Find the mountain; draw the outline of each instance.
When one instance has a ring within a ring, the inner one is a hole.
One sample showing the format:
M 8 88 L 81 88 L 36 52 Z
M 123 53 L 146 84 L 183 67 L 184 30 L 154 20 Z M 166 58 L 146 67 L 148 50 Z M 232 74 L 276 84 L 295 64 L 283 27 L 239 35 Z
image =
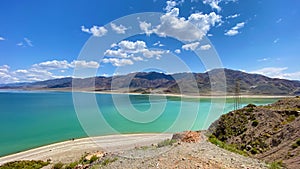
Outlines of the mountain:
M 208 131 L 212 134 L 210 137 L 214 137 L 228 144 L 233 145 L 238 149 L 241 150 L 251 156 L 268 162 L 272 162 L 276 161 L 281 163 L 282 162 L 285 167 L 292 169 L 298 169 L 300 165 L 300 97 L 284 99 L 272 104 L 264 106 L 256 106 L 251 104 L 243 108 L 223 115 L 209 127 Z
M 224 94 L 224 91 L 217 91 L 218 87 L 226 89 L 227 94 L 235 94 L 237 80 L 240 86 L 240 94 L 251 95 L 300 95 L 300 81 L 286 80 L 285 79 L 271 78 L 257 74 L 251 74 L 239 71 L 227 69 L 215 69 L 204 73 L 183 73 L 167 74 L 155 72 L 140 72 L 110 77 L 102 77 L 104 76 L 85 78 L 71 78 L 71 77 L 59 79 L 55 79 L 31 83 L 1 85 L 0 89 L 38 89 L 69 90 L 73 87 L 73 89 L 80 90 L 112 91 L 123 92 L 152 93 L 177 93 L 195 95 L 199 92 L 202 95 L 209 95 L 211 94 L 220 95 Z M 227 78 L 223 81 L 223 75 Z

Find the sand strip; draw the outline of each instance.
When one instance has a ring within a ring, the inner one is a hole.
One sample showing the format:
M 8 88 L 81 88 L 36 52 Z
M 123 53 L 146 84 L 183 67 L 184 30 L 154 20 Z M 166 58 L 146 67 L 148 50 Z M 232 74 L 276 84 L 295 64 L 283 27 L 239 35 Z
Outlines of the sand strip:
M 164 140 L 172 138 L 172 134 L 162 133 L 164 134 L 136 134 L 116 135 L 102 136 L 85 138 L 72 140 L 53 144 L 37 148 L 14 154 L 2 157 L 0 157 L 0 165 L 11 161 L 24 160 L 45 160 L 50 159 L 54 162 L 62 161 L 65 162 L 70 162 L 76 160 L 82 156 L 86 152 L 91 152 L 101 150 L 107 152 L 113 152 L 125 150 L 130 149 L 141 146 L 154 144 Z

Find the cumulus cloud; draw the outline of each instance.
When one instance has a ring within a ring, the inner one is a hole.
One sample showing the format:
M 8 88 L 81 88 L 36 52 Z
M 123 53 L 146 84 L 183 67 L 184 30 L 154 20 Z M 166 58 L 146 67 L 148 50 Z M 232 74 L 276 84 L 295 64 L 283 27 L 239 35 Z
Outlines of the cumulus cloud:
M 148 23 L 144 21 L 140 22 L 139 21 L 139 26 L 140 28 L 145 34 L 149 36 L 149 35 L 153 33 L 151 26 L 152 26 L 151 23 Z
M 56 60 L 51 60 L 53 61 L 47 61 L 35 64 L 34 64 L 27 69 L 24 69 L 10 70 L 10 67 L 8 65 L 4 65 L 0 66 L 0 84 L 3 83 L 8 83 L 25 82 L 29 82 L 46 80 L 50 79 L 59 78 L 65 77 L 66 76 L 56 75 L 52 72 L 57 72 L 65 73 L 66 70 L 76 68 L 98 68 L 100 67 L 100 63 L 94 61 L 76 60 L 71 61 L 73 62 L 69 62 L 65 60 L 60 61 Z
M 205 36 L 212 26 L 215 26 L 215 24 L 221 22 L 221 16 L 216 14 L 214 11 L 208 14 L 198 13 L 194 13 L 190 15 L 187 19 L 183 17 L 179 17 L 179 8 L 175 8 L 168 7 L 168 3 L 167 5 L 168 9 L 166 14 L 165 14 L 160 17 L 160 24 L 152 27 L 151 23 L 144 22 L 140 22 L 140 29 L 148 35 L 154 33 L 161 37 L 165 37 L 167 36 L 174 37 L 180 40 L 187 41 L 192 41 L 201 40 L 203 36 Z
M 115 66 L 122 66 L 129 65 L 133 64 L 133 61 L 143 61 L 144 59 L 143 57 L 147 58 L 151 58 L 156 57 L 154 58 L 158 59 L 164 54 L 170 52 L 167 50 L 149 50 L 145 42 L 140 40 L 134 41 L 123 40 L 117 44 L 111 45 L 112 49 L 109 49 L 104 52 L 104 55 L 108 57 L 103 62 L 104 63 L 110 63 Z
M 198 46 L 200 43 L 199 42 L 196 42 L 192 43 L 186 44 L 182 46 L 182 49 L 187 50 L 195 50 Z
M 169 12 L 178 4 L 174 1 L 167 1 L 167 3 L 166 1 L 167 5 L 165 9 L 168 13 Z
M 208 44 L 200 46 L 200 50 L 209 50 L 211 47 L 211 45 Z
M 255 73 L 264 75 L 269 77 L 276 78 L 286 79 L 295 80 L 300 80 L 300 72 L 297 72 L 287 73 L 288 67 L 267 67 L 265 68 L 264 68 L 250 72 L 251 73 Z
M 105 58 L 101 61 L 103 61 L 103 63 L 110 63 L 114 66 L 118 67 L 128 65 L 132 65 L 133 63 L 133 61 L 129 59 L 125 59 L 113 58 Z
M 5 39 L 5 38 L 0 36 L 0 41 L 4 41 Z
M 85 26 L 81 26 L 81 30 L 84 32 L 91 34 L 94 36 L 99 37 L 103 36 L 107 33 L 107 29 L 103 27 L 95 26 L 94 24 L 94 26 L 89 29 L 90 28 L 85 28 Z
M 238 34 L 239 33 L 239 29 L 243 28 L 245 24 L 245 22 L 240 22 L 242 23 L 237 23 L 236 26 L 232 27 L 231 29 L 226 32 L 225 31 L 225 35 L 229 36 L 233 36 Z
M 70 65 L 69 65 L 68 61 L 65 60 L 61 61 L 54 60 L 50 61 L 47 61 L 36 64 L 35 63 L 32 67 L 40 69 L 48 70 L 63 69 L 68 69 Z
M 73 60 L 73 61 L 69 63 L 68 61 L 64 60 L 60 61 L 56 60 L 51 60 L 53 61 L 47 61 L 32 65 L 33 68 L 44 70 L 53 70 L 62 69 L 77 68 L 99 68 L 100 66 L 101 65 L 97 62 L 93 61 L 77 60 Z
M 92 61 L 79 60 L 76 60 L 72 61 L 69 65 L 69 67 L 74 68 L 91 68 L 96 69 L 100 67 L 100 64 L 98 62 Z
M 117 25 L 113 23 L 109 24 L 111 25 L 111 27 L 116 33 L 121 34 L 125 34 L 125 31 L 129 28 L 124 27 L 126 26 L 121 25 L 117 26 Z

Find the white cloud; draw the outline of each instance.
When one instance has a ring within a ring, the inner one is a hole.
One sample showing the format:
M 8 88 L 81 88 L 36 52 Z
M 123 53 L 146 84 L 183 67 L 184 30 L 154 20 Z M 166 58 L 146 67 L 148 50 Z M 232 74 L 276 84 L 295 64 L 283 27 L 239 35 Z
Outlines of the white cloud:
M 24 40 L 20 42 L 15 45 L 22 47 L 25 47 L 30 46 L 28 47 L 33 47 L 32 41 L 29 39 L 25 37 L 25 38 L 22 39 Z
M 167 3 L 166 1 L 167 5 L 165 9 L 168 13 L 169 12 L 177 5 L 175 1 L 167 1 Z
M 250 73 L 255 73 L 260 74 L 273 78 L 289 79 L 292 80 L 300 80 L 300 72 L 296 72 L 288 73 L 284 72 L 288 70 L 288 67 L 266 67 L 268 68 L 264 68 L 257 70 L 253 71 Z
M 125 59 L 111 58 L 105 58 L 101 61 L 103 61 L 103 63 L 110 63 L 114 66 L 121 67 L 119 66 L 132 65 L 133 63 L 133 61 L 129 59 Z
M 178 54 L 182 53 L 181 52 L 181 50 L 180 49 L 176 49 L 174 52 Z
M 187 41 L 192 41 L 201 40 L 203 36 L 205 36 L 212 26 L 215 26 L 215 24 L 221 22 L 221 16 L 216 14 L 215 12 L 212 12 L 208 14 L 198 13 L 194 13 L 190 15 L 187 19 L 183 17 L 178 17 L 179 15 L 179 9 L 177 8 L 173 8 L 168 12 L 160 17 L 160 24 L 152 28 L 150 23 L 145 22 L 140 22 L 140 26 L 141 30 L 145 32 L 148 35 L 152 33 L 154 33 L 161 37 L 165 37 L 167 36 L 174 37 L 180 40 Z
M 47 61 L 32 65 L 33 68 L 44 70 L 53 70 L 62 69 L 77 68 L 99 68 L 100 66 L 98 62 L 93 61 L 77 60 L 73 60 L 70 64 L 68 61 L 64 60 L 60 61 L 56 60 L 51 60 L 53 61 Z
M 10 67 L 7 65 L 3 65 L 1 66 L 0 67 L 0 83 L 3 84 L 9 83 L 18 82 L 18 79 L 14 77 L 12 77 L 10 71 L 9 72 Z
M 36 64 L 35 63 L 32 67 L 39 69 L 49 70 L 62 69 L 67 69 L 70 67 L 69 63 L 65 60 L 61 61 L 53 60 L 51 61 L 47 61 Z
M 9 72 L 7 71 L 11 68 L 7 65 L 3 65 L 1 66 L 0 67 L 0 72 Z
M 196 42 L 192 43 L 186 44 L 182 46 L 182 49 L 187 50 L 195 50 L 198 46 L 200 43 L 199 42 Z
M 98 63 L 94 61 L 74 60 L 70 63 L 65 60 L 60 61 L 56 60 L 51 60 L 53 61 L 47 61 L 35 64 L 33 64 L 30 68 L 26 69 L 19 69 L 11 71 L 9 66 L 7 65 L 0 66 L 0 84 L 5 83 L 28 82 L 39 81 L 70 76 L 68 75 L 62 76 L 56 75 L 52 72 L 57 70 L 57 71 L 61 73 L 65 73 L 65 70 L 75 68 L 97 68 L 101 65 Z
M 143 41 L 138 40 L 135 42 L 130 41 L 126 40 L 121 41 L 119 44 L 118 42 L 118 46 L 122 49 L 121 50 L 134 53 L 137 53 L 146 48 L 146 43 Z
M 277 42 L 281 39 L 277 38 L 273 41 L 274 44 L 279 43 Z
M 79 60 L 76 60 L 72 61 L 69 65 L 69 67 L 78 68 L 91 68 L 96 69 L 100 67 L 100 64 L 98 62 L 92 61 Z
M 4 41 L 5 39 L 5 38 L 0 36 L 0 41 Z
M 103 27 L 95 26 L 93 26 L 93 27 L 89 29 L 90 28 L 85 28 L 85 26 L 81 26 L 81 30 L 84 32 L 91 34 L 94 36 L 99 37 L 103 36 L 107 33 L 107 29 Z
M 138 56 L 135 57 L 134 55 L 132 58 L 134 61 L 143 61 L 144 59 L 142 57 Z
M 24 40 L 26 42 L 27 46 L 33 47 L 32 41 L 29 39 L 25 37 Z
M 149 58 L 156 57 L 158 59 L 163 55 L 161 54 L 168 53 L 169 53 L 169 51 L 159 50 L 150 50 L 146 49 L 142 51 L 144 57 Z
M 24 46 L 23 42 L 20 42 L 15 45 L 19 46 Z
M 148 23 L 144 21 L 142 22 L 140 22 L 139 26 L 142 31 L 146 33 L 145 34 L 149 36 L 149 35 L 153 33 L 153 32 L 151 28 L 151 23 Z
M 208 44 L 200 46 L 200 50 L 209 50 L 211 47 L 211 45 Z
M 124 27 L 126 26 L 121 25 L 117 26 L 117 25 L 113 23 L 109 24 L 111 25 L 111 27 L 116 33 L 121 34 L 125 34 L 125 31 L 129 28 Z
M 12 73 L 13 76 L 21 82 L 24 81 L 26 82 L 39 81 L 51 79 L 64 77 L 62 76 L 57 76 L 53 75 L 53 73 L 47 70 L 44 70 L 35 68 L 31 68 L 27 70 L 17 70 L 13 72 Z
M 153 46 L 158 46 L 161 47 L 166 45 L 163 44 L 159 41 L 155 43 L 154 42 Z
M 221 6 L 220 8 L 219 3 L 222 1 L 220 0 L 203 0 L 203 3 L 206 4 L 210 5 L 212 9 L 216 9 L 219 13 L 221 10 Z
M 143 41 L 138 40 L 134 42 L 132 41 L 124 40 L 116 44 L 112 45 L 114 49 L 110 49 L 106 50 L 104 54 L 106 56 L 110 56 L 103 62 L 106 63 L 111 63 L 115 66 L 123 66 L 122 62 L 127 63 L 133 63 L 133 61 L 140 61 L 144 60 L 141 56 L 148 58 L 156 57 L 158 59 L 164 54 L 169 52 L 170 51 L 162 50 L 149 50 L 147 47 L 146 43 Z M 131 62 L 130 62 L 126 60 L 130 60 Z
M 124 51 L 120 49 L 114 50 L 109 49 L 105 51 L 104 55 L 107 56 L 111 56 L 123 58 L 128 58 L 129 57 L 127 53 Z
M 240 14 L 235 14 L 233 15 L 227 16 L 226 19 L 231 19 L 236 18 L 240 16 Z
M 240 32 L 238 30 L 244 27 L 245 23 L 246 22 L 240 22 L 242 23 L 237 23 L 236 26 L 232 27 L 231 29 L 226 32 L 225 31 L 225 35 L 229 36 L 233 36 L 238 34 Z

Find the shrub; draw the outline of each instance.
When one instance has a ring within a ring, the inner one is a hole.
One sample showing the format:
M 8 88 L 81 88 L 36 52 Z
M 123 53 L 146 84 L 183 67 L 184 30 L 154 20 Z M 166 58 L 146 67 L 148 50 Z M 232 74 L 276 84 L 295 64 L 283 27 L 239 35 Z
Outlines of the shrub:
M 295 115 L 289 115 L 286 120 L 287 120 L 288 124 L 289 123 L 295 120 L 296 119 Z
M 248 154 L 244 151 L 237 149 L 235 145 L 233 145 L 227 144 L 219 140 L 213 135 L 211 135 L 208 140 L 213 144 L 217 145 L 219 147 L 235 153 L 242 154 L 240 155 L 248 156 Z
M 98 160 L 99 158 L 95 155 L 93 155 L 89 161 L 91 163 L 92 163 Z
M 271 163 L 270 163 L 268 168 L 271 169 L 281 169 L 282 167 L 282 161 L 277 162 L 275 161 Z
M 0 166 L 0 169 L 10 169 L 14 168 L 19 169 L 17 168 L 28 169 L 39 169 L 43 167 L 48 165 L 49 163 L 50 162 L 46 162 L 39 160 L 35 160 L 27 161 L 29 160 L 26 160 L 22 161 L 16 161 L 7 163 Z
M 251 154 L 255 155 L 256 154 L 260 152 L 255 148 L 253 148 L 250 150 Z
M 157 147 L 158 147 L 161 148 L 159 147 L 169 146 L 173 145 L 176 141 L 175 139 L 169 139 L 165 140 L 161 142 L 158 143 Z
M 252 126 L 255 127 L 259 124 L 258 120 L 253 120 L 252 122 Z
M 65 169 L 73 169 L 79 164 L 76 160 L 75 162 L 70 163 L 63 168 Z
M 62 169 L 64 165 L 62 162 L 60 162 L 55 164 L 54 164 L 52 168 L 53 169 Z
M 102 167 L 103 166 L 109 165 L 108 164 L 116 161 L 118 159 L 116 158 L 112 158 L 114 159 L 106 158 L 108 159 L 104 159 L 101 163 Z
M 291 147 L 294 149 L 298 147 L 298 144 L 297 143 L 293 143 Z

